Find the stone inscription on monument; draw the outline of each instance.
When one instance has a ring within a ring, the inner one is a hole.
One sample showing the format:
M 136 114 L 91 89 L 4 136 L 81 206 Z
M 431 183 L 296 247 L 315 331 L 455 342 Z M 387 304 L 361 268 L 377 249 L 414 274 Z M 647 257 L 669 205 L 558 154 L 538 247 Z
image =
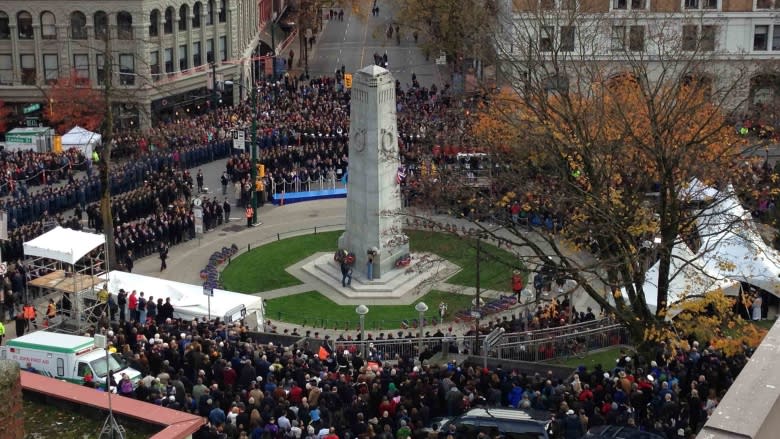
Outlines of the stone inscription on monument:
M 374 250 L 373 278 L 377 279 L 394 269 L 396 260 L 409 253 L 408 239 L 402 234 L 401 201 L 397 176 L 399 164 L 396 112 L 395 80 L 390 71 L 372 64 L 354 74 L 351 96 L 349 159 L 346 224 L 345 231 L 339 240 L 339 248 L 354 252 L 356 256 L 355 276 L 366 277 L 368 252 Z

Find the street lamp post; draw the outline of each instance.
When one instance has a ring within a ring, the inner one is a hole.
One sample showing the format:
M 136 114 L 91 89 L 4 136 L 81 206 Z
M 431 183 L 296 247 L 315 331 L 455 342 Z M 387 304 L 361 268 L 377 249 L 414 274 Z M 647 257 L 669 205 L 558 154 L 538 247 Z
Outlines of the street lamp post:
M 361 351 L 364 361 L 367 357 L 366 353 L 367 342 L 365 338 L 365 317 L 369 310 L 370 309 L 366 306 L 362 304 L 356 307 L 355 311 L 359 316 L 360 325 L 361 347 Z
M 271 25 L 271 32 L 272 46 L 271 44 L 272 51 L 271 55 L 272 69 L 272 80 L 276 80 L 275 65 L 276 54 L 275 33 L 275 29 L 277 16 L 277 12 L 273 12 L 272 16 Z
M 425 321 L 425 314 L 428 310 L 428 306 L 423 302 L 420 302 L 415 305 L 415 309 L 419 314 L 419 322 L 418 326 L 419 330 L 419 340 L 418 355 L 421 355 L 423 352 L 423 332 Z
M 253 210 L 252 224 L 255 225 L 258 223 L 257 218 L 258 217 L 257 210 L 257 89 L 255 84 L 253 83 L 250 91 L 251 95 L 252 114 L 251 135 L 251 153 L 252 163 L 250 171 L 252 186 L 252 195 L 251 206 Z M 244 83 L 240 82 L 238 84 L 239 88 L 243 91 L 244 87 Z M 231 81 L 225 81 L 225 85 L 232 85 L 235 83 Z

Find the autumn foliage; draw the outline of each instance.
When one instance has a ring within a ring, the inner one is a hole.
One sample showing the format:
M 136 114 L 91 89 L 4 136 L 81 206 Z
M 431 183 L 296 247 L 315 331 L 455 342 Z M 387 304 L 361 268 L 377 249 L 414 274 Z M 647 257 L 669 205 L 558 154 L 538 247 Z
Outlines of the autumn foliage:
M 45 115 L 51 126 L 59 134 L 63 134 L 77 125 L 91 131 L 97 130 L 103 121 L 105 110 L 103 95 L 89 86 L 80 84 L 80 80 L 74 72 L 69 77 L 61 78 L 46 91 L 47 102 L 45 108 Z
M 11 112 L 11 108 L 6 105 L 1 99 L 0 102 L 0 132 L 5 132 L 8 128 L 8 118 Z

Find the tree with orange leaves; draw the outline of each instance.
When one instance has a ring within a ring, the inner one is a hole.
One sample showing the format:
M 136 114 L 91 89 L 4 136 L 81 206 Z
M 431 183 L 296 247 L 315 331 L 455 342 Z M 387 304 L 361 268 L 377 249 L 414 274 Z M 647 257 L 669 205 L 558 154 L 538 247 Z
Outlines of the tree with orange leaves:
M 45 111 L 45 117 L 58 134 L 63 134 L 77 125 L 92 131 L 97 130 L 103 121 L 105 107 L 102 93 L 88 86 L 81 85 L 80 79 L 74 72 L 68 77 L 58 79 L 45 93 L 47 104 Z
M 701 73 L 711 71 L 710 54 L 680 48 L 658 24 L 649 24 L 643 36 L 648 47 L 662 47 L 666 51 L 659 57 L 648 56 L 627 40 L 622 52 L 613 46 L 610 56 L 620 53 L 620 62 L 593 62 L 583 48 L 603 42 L 604 23 L 583 26 L 577 14 L 587 14 L 587 10 L 569 9 L 564 11 L 548 10 L 500 23 L 504 27 L 518 30 L 496 43 L 510 86 L 491 97 L 474 124 L 474 137 L 482 142 L 481 149 L 491 151 L 492 162 L 490 190 L 472 187 L 467 179 L 443 175 L 439 178 L 447 183 L 447 191 L 428 191 L 432 198 L 420 197 L 421 206 L 434 205 L 471 219 L 482 235 L 511 246 L 529 266 L 552 260 L 559 276 L 574 279 L 590 299 L 627 326 L 636 345 L 651 344 L 660 340 L 657 334 L 674 337 L 667 320 L 671 297 L 685 301 L 688 291 L 669 291 L 676 276 L 673 248 L 684 244 L 696 258 L 704 257 L 698 224 L 709 214 L 701 206 L 723 202 L 711 196 L 712 188 L 725 189 L 744 171 L 743 141 L 728 122 L 740 107 L 735 92 L 748 69 L 738 67 L 714 80 Z M 561 47 L 563 39 L 539 36 L 539 29 L 560 29 L 561 25 L 574 31 L 582 50 Z M 513 202 L 519 202 L 529 222 L 539 221 L 531 233 L 506 212 Z M 647 279 L 648 269 L 657 264 L 656 279 Z M 652 283 L 654 297 L 646 295 L 645 283 Z M 721 224 L 723 231 L 733 224 Z
M 5 103 L 0 99 L 0 132 L 5 132 L 7 129 L 8 116 L 9 116 L 11 112 L 11 108 L 5 105 Z

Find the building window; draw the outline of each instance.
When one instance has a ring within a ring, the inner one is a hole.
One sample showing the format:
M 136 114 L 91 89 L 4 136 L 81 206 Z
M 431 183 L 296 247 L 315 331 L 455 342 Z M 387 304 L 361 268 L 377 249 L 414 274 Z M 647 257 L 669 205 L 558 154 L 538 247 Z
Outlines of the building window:
M 23 85 L 36 85 L 36 75 L 37 77 L 35 62 L 35 56 L 32 54 L 20 54 L 21 77 L 21 81 Z
M 773 0 L 756 0 L 756 9 L 771 9 L 773 5 Z
M 106 77 L 105 66 L 105 59 L 104 55 L 100 54 L 96 54 L 96 79 L 98 85 L 104 85 Z
M 213 63 L 214 61 L 214 40 L 209 38 L 206 42 L 206 59 L 207 63 Z
M 703 25 L 701 29 L 701 36 L 700 47 L 702 51 L 715 51 L 716 41 L 717 27 L 712 25 Z
M 769 25 L 759 25 L 754 27 L 754 33 L 753 50 L 758 51 L 766 51 L 767 49 L 768 41 Z
M 611 49 L 616 51 L 625 49 L 626 26 L 613 26 L 611 36 Z
M 225 23 L 226 21 L 226 13 L 227 11 L 226 0 L 220 0 L 219 19 L 219 23 Z
M 77 40 L 83 40 L 87 39 L 88 35 L 87 34 L 86 17 L 84 14 L 78 11 L 76 11 L 70 14 L 70 22 L 71 38 Z
M 12 54 L 0 54 L 0 84 L 5 85 L 13 85 L 13 71 Z
M 540 31 L 540 35 L 539 50 L 541 51 L 548 52 L 553 50 L 554 38 L 554 27 L 550 26 L 542 26 Z
M 150 61 L 149 59 L 150 66 L 150 72 L 153 76 L 153 80 L 158 80 L 160 72 L 160 66 L 159 51 L 150 51 Z
M 41 22 L 41 31 L 42 39 L 57 39 L 56 22 L 55 17 L 53 13 L 47 11 L 42 13 L 40 18 Z
M 179 14 L 178 31 L 186 31 L 188 22 L 188 14 L 189 10 L 187 4 L 181 6 L 179 10 Z
M 104 41 L 108 39 L 109 33 L 108 16 L 104 11 L 99 11 L 94 14 L 93 18 L 94 22 L 94 33 L 96 39 Z
M 45 83 L 50 84 L 55 83 L 59 77 L 58 54 L 44 54 L 43 57 L 44 77 Z
M 561 35 L 560 50 L 564 52 L 569 52 L 574 51 L 575 41 L 575 33 L 576 27 L 572 26 L 561 26 L 560 33 Z
M 89 58 L 87 54 L 73 54 L 73 61 L 74 71 L 76 79 L 77 84 L 81 85 L 85 85 L 89 83 L 90 74 L 89 73 Z
M 714 10 L 719 9 L 718 0 L 683 0 L 683 8 L 688 10 L 697 9 L 710 9 Z
M 561 0 L 560 2 L 560 6 L 562 10 L 576 10 L 577 8 L 577 0 Z
M 207 9 L 206 24 L 209 25 L 213 25 L 214 23 L 214 13 L 215 5 L 214 0 L 209 0 L 207 4 Z
M 775 24 L 773 27 L 772 48 L 773 51 L 777 51 L 780 50 L 780 24 Z
M 120 85 L 135 85 L 134 54 L 119 54 L 120 74 Z
M 33 39 L 34 35 L 32 23 L 32 18 L 31 14 L 25 11 L 17 13 L 17 17 L 18 35 L 19 39 Z
M 201 27 L 202 4 L 200 2 L 196 2 L 193 8 L 192 28 L 196 29 Z
M 117 14 L 117 25 L 118 39 L 123 40 L 129 40 L 133 39 L 132 15 L 126 11 L 122 11 Z
M 160 15 L 159 10 L 155 9 L 150 14 L 150 20 L 149 33 L 150 37 L 157 37 L 159 34 L 159 25 Z
M 173 59 L 173 49 L 171 48 L 166 48 L 164 52 L 165 61 L 165 71 L 166 73 L 170 73 L 174 72 Z
M 539 8 L 542 10 L 551 10 L 555 9 L 555 0 L 539 0 Z
M 227 47 L 226 36 L 220 36 L 219 39 L 219 46 L 220 60 L 223 61 L 227 61 Z
M 180 44 L 178 53 L 179 55 L 179 69 L 180 71 L 184 71 L 188 69 L 188 56 L 187 45 L 181 45 Z
M 164 34 L 171 34 L 173 31 L 173 17 L 174 11 L 172 7 L 168 7 L 165 11 Z
M 199 42 L 194 42 L 193 45 L 193 67 L 197 67 L 203 64 L 202 62 L 201 51 L 201 43 Z
M 4 12 L 0 12 L 0 39 L 10 39 L 10 20 L 8 15 Z
M 613 0 L 612 5 L 612 9 L 615 10 L 627 10 L 628 8 L 628 0 Z
M 631 26 L 629 33 L 629 51 L 643 51 L 645 44 L 645 26 Z
M 683 25 L 682 46 L 683 50 L 689 51 L 693 51 L 697 49 L 698 31 L 698 25 Z
M 612 10 L 642 10 L 647 9 L 648 0 L 612 0 L 611 6 Z

